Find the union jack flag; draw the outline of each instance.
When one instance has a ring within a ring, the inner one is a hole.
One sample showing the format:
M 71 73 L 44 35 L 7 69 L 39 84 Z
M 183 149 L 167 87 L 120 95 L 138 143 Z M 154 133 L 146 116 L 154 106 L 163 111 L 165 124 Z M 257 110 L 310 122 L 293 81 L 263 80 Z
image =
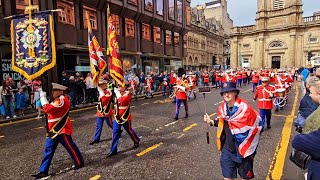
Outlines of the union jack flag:
M 89 48 L 90 64 L 90 69 L 93 76 L 92 80 L 94 85 L 97 87 L 101 76 L 107 66 L 107 64 L 105 60 L 104 61 L 104 57 L 101 46 L 100 46 L 96 37 L 92 32 L 92 29 L 90 21 L 88 14 L 86 14 L 88 25 L 88 44 Z
M 227 103 L 223 102 L 218 109 L 218 117 L 226 119 L 230 128 L 231 132 L 235 138 L 238 145 L 238 151 L 241 156 L 245 158 L 249 156 L 254 153 L 257 147 L 259 142 L 260 134 L 262 128 L 260 124 L 261 119 L 258 113 L 245 101 L 238 97 L 235 103 L 230 117 L 227 114 Z

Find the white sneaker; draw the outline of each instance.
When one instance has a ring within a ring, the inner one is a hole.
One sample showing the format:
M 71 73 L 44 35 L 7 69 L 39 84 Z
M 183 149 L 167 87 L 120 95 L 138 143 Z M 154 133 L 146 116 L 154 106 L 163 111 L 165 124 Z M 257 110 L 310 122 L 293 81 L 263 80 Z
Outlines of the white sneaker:
M 6 119 L 10 119 L 10 116 L 6 116 Z
M 17 116 L 15 115 L 13 115 L 13 118 L 17 118 Z

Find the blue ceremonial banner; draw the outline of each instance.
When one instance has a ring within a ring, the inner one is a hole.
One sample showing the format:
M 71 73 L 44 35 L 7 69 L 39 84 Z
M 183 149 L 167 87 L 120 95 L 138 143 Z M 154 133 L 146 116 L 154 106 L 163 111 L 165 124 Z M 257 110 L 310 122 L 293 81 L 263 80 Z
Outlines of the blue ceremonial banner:
M 41 75 L 46 71 L 50 69 L 56 65 L 56 56 L 55 41 L 52 17 L 49 12 L 40 12 L 38 13 L 32 14 L 32 18 L 27 15 L 13 17 L 11 24 L 11 32 L 12 54 L 12 70 L 13 70 L 23 75 L 26 79 L 31 80 Z

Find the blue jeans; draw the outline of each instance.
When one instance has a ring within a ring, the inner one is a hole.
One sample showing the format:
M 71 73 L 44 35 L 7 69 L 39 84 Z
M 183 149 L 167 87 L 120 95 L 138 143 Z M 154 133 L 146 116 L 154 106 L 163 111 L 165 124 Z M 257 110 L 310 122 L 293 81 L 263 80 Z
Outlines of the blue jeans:
M 6 97 L 2 95 L 2 99 L 5 109 L 5 116 L 9 116 L 11 117 L 15 115 L 14 108 L 14 104 L 13 99 L 12 97 L 8 98 L 6 98 Z
M 118 124 L 116 120 L 114 120 L 113 123 L 113 127 L 112 144 L 111 151 L 112 153 L 116 153 L 117 152 L 117 148 L 119 140 L 121 136 L 121 131 L 122 133 L 121 127 L 123 126 L 124 128 L 127 132 L 135 144 L 138 144 L 140 141 L 139 137 L 138 137 L 133 129 L 132 130 L 131 124 L 131 120 L 126 121 L 124 124 Z
M 267 119 L 267 126 L 270 126 L 271 124 L 271 116 L 272 114 L 271 109 L 260 109 L 260 114 L 261 120 L 260 127 L 261 125 L 263 129 L 265 124 L 265 119 Z
M 46 140 L 44 154 L 40 168 L 39 172 L 42 172 L 47 173 L 49 170 L 50 165 L 54 155 L 56 149 L 59 143 L 60 142 L 68 152 L 71 157 L 76 165 L 84 164 L 84 161 L 82 156 L 77 146 L 73 141 L 71 135 L 61 134 L 58 135 L 58 136 L 53 139 L 49 138 L 46 138 Z
M 178 117 L 179 115 L 180 107 L 182 102 L 184 104 L 185 108 L 186 115 L 188 115 L 188 104 L 186 99 L 176 99 L 176 112 L 175 117 Z
M 96 120 L 96 132 L 94 137 L 94 141 L 100 141 L 101 131 L 102 133 L 103 121 L 105 120 L 108 126 L 112 129 L 113 127 L 112 116 L 108 117 L 97 117 Z
M 69 92 L 70 100 L 70 105 L 71 107 L 75 107 L 76 104 L 77 106 L 78 96 L 76 92 Z
M 252 83 L 252 92 L 255 92 L 257 85 L 257 83 Z

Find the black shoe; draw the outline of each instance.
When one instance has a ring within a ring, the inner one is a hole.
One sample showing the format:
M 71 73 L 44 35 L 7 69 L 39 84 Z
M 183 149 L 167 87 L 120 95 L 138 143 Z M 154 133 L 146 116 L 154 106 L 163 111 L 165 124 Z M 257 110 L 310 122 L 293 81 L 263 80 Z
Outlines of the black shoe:
M 267 128 L 270 129 L 271 127 L 271 125 L 268 125 Z
M 178 120 L 178 117 L 174 117 L 175 120 Z
M 96 144 L 100 142 L 99 140 L 95 140 L 89 143 L 89 145 L 91 145 Z
M 107 158 L 111 157 L 118 154 L 117 153 L 117 152 L 111 152 L 107 154 Z
M 277 109 L 275 109 L 275 112 L 280 111 Z
M 283 110 L 283 107 L 280 107 L 280 110 Z
M 189 116 L 187 113 L 184 118 L 188 118 Z
M 36 174 L 34 174 L 30 175 L 36 179 L 45 178 L 43 177 L 48 177 L 49 176 L 48 173 L 44 172 L 40 172 Z
M 139 143 L 134 143 L 133 148 L 135 148 L 139 147 Z
M 77 170 L 85 166 L 83 165 L 85 164 L 78 164 L 80 165 L 76 165 L 72 166 L 73 170 Z

